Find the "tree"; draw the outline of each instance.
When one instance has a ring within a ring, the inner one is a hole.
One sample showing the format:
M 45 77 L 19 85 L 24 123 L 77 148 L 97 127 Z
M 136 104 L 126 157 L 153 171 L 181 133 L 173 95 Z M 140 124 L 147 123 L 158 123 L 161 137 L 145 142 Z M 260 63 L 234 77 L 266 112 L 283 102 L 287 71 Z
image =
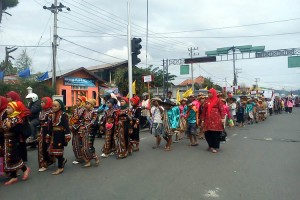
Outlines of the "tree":
M 13 66 L 10 60 L 6 63 L 5 61 L 2 61 L 0 64 L 0 69 L 4 69 L 5 75 L 12 75 L 17 74 L 17 68 L 13 67 Z
M 210 77 L 206 78 L 204 79 L 204 83 L 201 85 L 205 88 L 207 87 L 208 89 L 213 88 L 219 91 L 222 91 L 223 89 L 222 87 L 217 84 L 214 84 L 211 79 Z
M 19 4 L 18 0 L 0 0 L 0 24 L 2 20 L 2 16 L 4 12 L 5 13 L 9 15 L 11 15 L 5 11 L 9 8 L 11 8 L 17 6 L 18 2 Z
M 162 87 L 163 85 L 163 70 L 162 70 L 157 67 L 153 68 L 153 66 L 150 66 L 149 68 L 143 69 L 137 67 L 133 67 L 133 81 L 136 81 L 136 91 L 138 95 L 141 95 L 142 93 L 147 91 L 147 84 L 144 83 L 141 76 L 152 75 L 154 76 L 154 81 L 150 83 L 152 87 Z M 118 88 L 121 94 L 125 96 L 128 94 L 128 72 L 127 68 L 120 68 L 115 71 L 115 72 L 113 76 L 114 81 Z M 176 75 L 174 75 L 168 74 L 168 80 L 169 78 L 168 86 L 171 86 L 171 81 L 175 79 Z
M 32 60 L 27 53 L 26 49 L 24 50 L 22 50 L 22 52 L 18 57 L 15 64 L 18 72 L 25 70 L 26 68 L 30 68 L 32 64 Z

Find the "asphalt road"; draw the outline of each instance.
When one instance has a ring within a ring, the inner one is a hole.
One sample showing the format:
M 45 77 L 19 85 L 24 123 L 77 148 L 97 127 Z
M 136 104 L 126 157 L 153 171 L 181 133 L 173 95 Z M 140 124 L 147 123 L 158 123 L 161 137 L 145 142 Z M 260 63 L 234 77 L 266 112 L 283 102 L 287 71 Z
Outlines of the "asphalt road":
M 269 117 L 265 122 L 240 128 L 228 129 L 229 142 L 221 145 L 221 150 L 216 155 L 206 151 L 207 145 L 205 141 L 200 141 L 200 145 L 196 147 L 189 147 L 187 139 L 173 145 L 173 151 L 165 152 L 163 148 L 154 150 L 150 147 L 154 144 L 154 138 L 146 130 L 141 133 L 141 146 L 140 151 L 125 159 L 118 160 L 114 157 L 102 159 L 100 167 L 82 168 L 81 166 L 72 164 L 73 158 L 71 146 L 67 147 L 66 157 L 68 161 L 63 174 L 58 176 L 50 175 L 55 169 L 55 165 L 44 172 L 37 172 L 37 151 L 29 151 L 29 164 L 32 170 L 30 179 L 10 186 L 4 186 L 5 178 L 0 176 L 0 200 L 43 200 L 64 199 L 77 200 L 102 199 L 106 200 L 115 199 L 145 200 L 190 199 L 196 200 L 201 199 L 244 200 L 300 200 L 300 120 L 300 108 L 295 108 L 293 114 L 283 114 Z M 96 144 L 99 155 L 103 143 L 103 139 L 97 139 Z

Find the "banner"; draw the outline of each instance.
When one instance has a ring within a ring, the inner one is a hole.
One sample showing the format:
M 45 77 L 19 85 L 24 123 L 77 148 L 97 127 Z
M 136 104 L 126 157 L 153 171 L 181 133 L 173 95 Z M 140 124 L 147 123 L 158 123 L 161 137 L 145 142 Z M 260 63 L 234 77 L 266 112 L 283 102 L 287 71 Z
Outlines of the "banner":
M 4 78 L 4 71 L 0 71 L 0 80 L 3 80 Z
M 26 69 L 18 73 L 18 76 L 24 78 L 26 78 L 30 76 L 30 70 L 31 69 L 27 68 Z
M 43 81 L 47 79 L 49 79 L 49 77 L 48 72 L 45 72 L 45 73 L 38 77 L 37 78 L 38 81 Z
M 95 81 L 90 79 L 82 78 L 69 77 L 65 77 L 64 80 L 64 85 L 80 86 L 91 87 L 95 87 L 96 85 L 95 86 Z

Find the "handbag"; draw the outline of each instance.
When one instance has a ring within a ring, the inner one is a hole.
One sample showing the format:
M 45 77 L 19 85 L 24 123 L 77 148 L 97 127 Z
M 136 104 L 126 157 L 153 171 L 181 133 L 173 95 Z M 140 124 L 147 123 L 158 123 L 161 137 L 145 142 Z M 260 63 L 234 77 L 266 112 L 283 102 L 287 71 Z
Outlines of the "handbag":
M 226 142 L 227 134 L 225 130 L 221 132 L 220 135 L 220 141 L 222 142 Z

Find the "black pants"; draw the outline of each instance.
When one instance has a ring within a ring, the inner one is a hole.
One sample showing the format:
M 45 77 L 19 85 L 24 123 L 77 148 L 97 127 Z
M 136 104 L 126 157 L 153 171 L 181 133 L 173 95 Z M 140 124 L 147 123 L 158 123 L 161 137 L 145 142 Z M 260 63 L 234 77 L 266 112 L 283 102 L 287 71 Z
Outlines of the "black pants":
M 269 108 L 269 113 L 271 117 L 273 113 L 273 109 L 271 108 Z
M 288 107 L 288 112 L 291 113 L 292 113 L 292 107 Z
M 210 148 L 219 149 L 220 145 L 220 133 L 222 132 L 218 131 L 206 131 L 205 134 L 205 138 Z
M 17 171 L 14 171 L 10 173 L 10 177 L 13 178 L 17 178 Z M 21 169 L 24 173 L 27 169 L 28 168 L 24 165 Z
M 62 157 L 64 156 L 58 156 L 56 157 L 58 161 L 58 168 L 64 168 L 64 162 L 65 158 Z

